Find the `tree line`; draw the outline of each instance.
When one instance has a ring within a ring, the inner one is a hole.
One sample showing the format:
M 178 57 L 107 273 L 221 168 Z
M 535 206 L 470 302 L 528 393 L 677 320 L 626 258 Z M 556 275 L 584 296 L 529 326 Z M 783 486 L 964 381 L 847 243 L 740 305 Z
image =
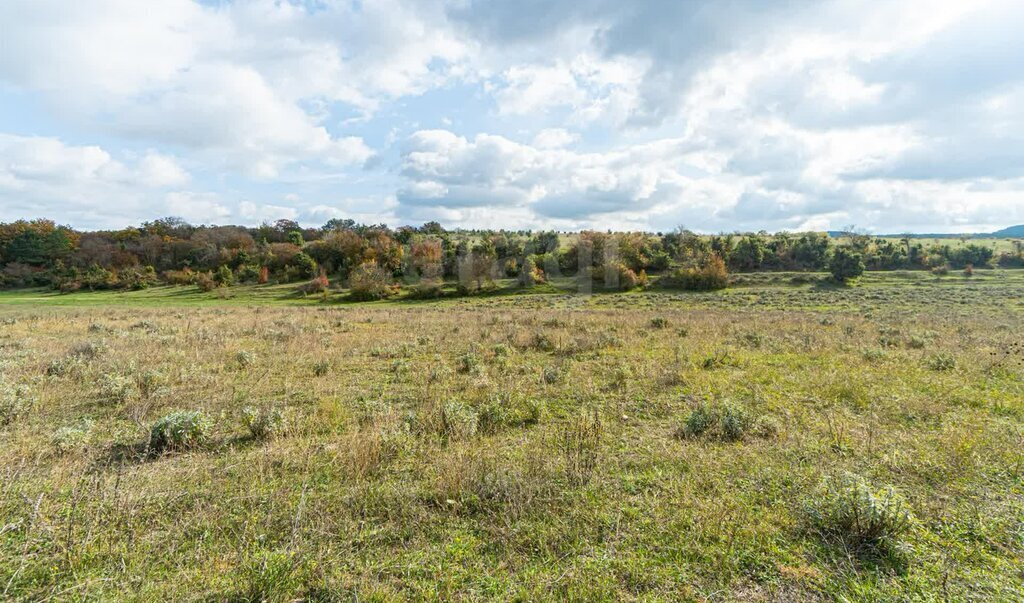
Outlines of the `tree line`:
M 399 281 L 409 285 L 416 295 L 436 295 L 447 280 L 470 292 L 491 287 L 496 279 L 515 278 L 526 287 L 556 276 L 587 276 L 610 287 L 629 288 L 646 284 L 649 274 L 663 274 L 666 282 L 689 288 L 719 288 L 729 272 L 780 271 L 830 271 L 854 277 L 861 270 L 1024 267 L 1024 255 L 1018 240 L 1013 251 L 996 255 L 991 247 L 977 244 L 923 244 L 909 237 L 898 240 L 851 233 L 837 239 L 825 233 L 741 233 L 702 235 L 681 228 L 669 233 L 445 230 L 438 222 L 392 229 L 382 224 L 368 225 L 337 219 L 313 229 L 287 219 L 254 227 L 193 225 L 173 216 L 118 230 L 82 232 L 46 219 L 0 223 L 0 287 L 51 287 L 65 291 L 83 289 L 138 289 L 160 283 L 197 285 L 209 289 L 236 283 L 301 282 L 309 293 L 326 288 L 333 279 L 363 291 L 366 297 L 384 297 L 395 291 Z

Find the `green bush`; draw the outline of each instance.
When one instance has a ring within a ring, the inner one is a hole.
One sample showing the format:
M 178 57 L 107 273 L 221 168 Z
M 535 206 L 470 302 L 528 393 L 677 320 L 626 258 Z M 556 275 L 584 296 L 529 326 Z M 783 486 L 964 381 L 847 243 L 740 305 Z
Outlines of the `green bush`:
M 739 406 L 729 404 L 722 407 L 719 419 L 722 440 L 736 441 L 742 439 L 750 429 L 753 423 L 750 416 L 745 409 Z
M 451 439 L 460 440 L 472 438 L 477 432 L 479 425 L 479 417 L 473 409 L 459 401 L 449 400 L 441 406 L 441 424 L 444 436 Z
M 536 425 L 543 421 L 547 414 L 547 405 L 543 400 L 535 399 L 525 399 L 523 403 L 523 424 L 528 426 L 532 425 Z
M 854 278 L 861 276 L 865 270 L 865 266 L 861 255 L 842 247 L 835 248 L 835 250 L 829 264 L 829 270 L 835 280 L 842 283 Z
M 6 383 L 0 379 L 0 427 L 8 425 L 26 412 L 32 405 L 33 401 L 30 395 L 28 388 L 24 386 L 14 386 Z
M 267 439 L 281 433 L 286 425 L 285 417 L 283 411 L 275 407 L 259 408 L 248 406 L 242 410 L 243 423 L 248 430 L 253 439 Z
M 330 360 L 323 359 L 315 362 L 313 366 L 313 374 L 318 377 L 326 376 L 330 371 L 332 366 Z
M 724 441 L 739 441 L 751 435 L 767 438 L 774 437 L 779 429 L 774 422 L 763 417 L 756 417 L 741 405 L 730 403 L 712 405 L 707 402 L 702 402 L 689 413 L 681 426 L 675 430 L 675 437 L 681 439 L 689 439 L 703 436 Z
M 909 561 L 909 548 L 903 539 L 911 532 L 915 522 L 913 514 L 904 499 L 891 487 L 880 490 L 873 489 L 861 476 L 847 473 L 836 477 L 827 477 L 807 505 L 807 511 L 813 528 L 826 538 L 841 542 L 848 551 L 861 558 L 887 562 L 897 569 L 905 569 Z
M 160 452 L 178 450 L 187 450 L 200 447 L 207 443 L 212 426 L 212 421 L 201 411 L 175 411 L 158 419 L 151 427 L 150 438 L 150 446 L 153 451 Z
M 481 372 L 481 364 L 480 357 L 474 352 L 470 351 L 463 354 L 458 358 L 457 365 L 457 370 L 459 373 L 474 374 Z
M 956 360 L 951 354 L 941 353 L 933 356 L 928 359 L 927 364 L 928 368 L 935 371 L 946 371 L 953 370 L 956 366 Z
M 78 449 L 84 448 L 88 443 L 92 428 L 92 421 L 85 420 L 76 425 L 62 427 L 56 430 L 51 438 L 51 442 L 57 453 L 63 455 Z
M 114 403 L 123 403 L 128 401 L 137 390 L 136 382 L 124 376 L 117 374 L 106 373 L 100 376 L 99 380 L 101 397 L 106 401 Z
M 684 424 L 681 429 L 677 431 L 677 437 L 681 437 L 686 438 L 699 436 L 703 434 L 714 425 L 716 419 L 715 414 L 710 406 L 706 403 L 702 403 L 701 405 L 691 411 L 687 417 Z

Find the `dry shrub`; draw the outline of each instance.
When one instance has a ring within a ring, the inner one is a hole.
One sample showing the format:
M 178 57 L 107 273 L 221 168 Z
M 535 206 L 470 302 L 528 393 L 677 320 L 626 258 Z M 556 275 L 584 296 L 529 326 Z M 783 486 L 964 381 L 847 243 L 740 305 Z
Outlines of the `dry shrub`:
M 374 261 L 362 263 L 352 271 L 349 277 L 350 296 L 353 300 L 364 301 L 383 299 L 395 295 L 399 288 L 395 283 L 390 273 L 382 268 Z
M 692 290 L 703 291 L 723 289 L 729 286 L 729 275 L 724 260 L 717 254 L 712 254 L 696 265 L 679 269 L 666 278 L 665 284 L 671 287 L 676 287 L 686 290 Z

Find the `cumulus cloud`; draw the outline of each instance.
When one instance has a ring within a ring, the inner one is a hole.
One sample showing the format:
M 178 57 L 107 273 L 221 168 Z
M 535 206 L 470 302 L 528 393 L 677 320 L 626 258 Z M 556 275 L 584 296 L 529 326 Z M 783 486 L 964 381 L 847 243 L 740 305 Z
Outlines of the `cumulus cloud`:
M 109 152 L 96 145 L 69 145 L 56 138 L 0 134 L 0 219 L 47 216 L 60 220 L 75 219 L 79 222 L 92 225 L 123 221 L 127 217 L 142 217 L 153 211 L 149 207 L 161 207 L 165 190 L 187 184 L 189 175 L 174 158 L 150 151 L 135 162 L 115 159 Z
M 0 102 L 11 89 L 40 105 L 41 123 L 8 120 L 20 129 L 0 142 L 0 184 L 8 217 L 38 206 L 77 218 L 93 206 L 101 223 L 115 219 L 105 199 L 122 199 L 132 216 L 175 204 L 204 220 L 257 220 L 274 213 L 315 220 L 351 212 L 365 221 L 443 219 L 456 225 L 669 228 L 681 222 L 702 229 L 837 227 L 853 222 L 876 229 L 978 230 L 1024 220 L 1019 196 L 1024 188 L 1024 74 L 1017 65 L 1024 50 L 1024 7 L 1013 0 L 878 0 L 869 9 L 851 0 L 610 1 L 382 0 L 371 2 L 283 2 L 267 0 L 135 2 L 131 0 L 0 2 L 4 52 L 0 54 Z M 66 131 L 75 136 L 36 139 L 28 133 Z M 301 194 L 283 201 L 282 185 Z M 444 130 L 427 130 L 423 124 L 444 124 Z M 65 144 L 86 139 L 103 144 Z
M 445 130 L 418 131 L 410 137 L 403 153 L 402 172 L 410 184 L 399 192 L 398 201 L 403 205 L 453 208 L 492 207 L 521 207 L 540 216 L 581 221 L 596 215 L 614 212 L 638 212 L 679 194 L 687 179 L 681 174 L 686 168 L 686 145 L 680 140 L 665 140 L 607 153 L 579 153 L 559 148 L 539 148 L 494 135 L 479 135 L 470 140 Z

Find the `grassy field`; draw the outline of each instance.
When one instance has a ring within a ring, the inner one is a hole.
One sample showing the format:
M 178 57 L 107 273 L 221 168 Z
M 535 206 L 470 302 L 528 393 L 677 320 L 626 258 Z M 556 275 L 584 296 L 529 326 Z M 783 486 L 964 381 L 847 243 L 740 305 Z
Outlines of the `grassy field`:
M 947 245 L 953 248 L 961 247 L 972 244 L 992 248 L 997 255 L 1004 252 L 1013 252 L 1017 250 L 1016 244 L 1020 243 L 1020 238 L 1012 237 L 993 237 L 950 236 L 946 237 L 915 237 L 911 238 L 912 243 L 918 243 L 927 248 L 936 245 L 942 246 Z M 902 237 L 880 237 L 899 243 Z M 839 237 L 838 240 L 845 241 L 844 237 Z
M 126 293 L 0 292 L 0 600 L 246 601 L 333 600 L 705 600 L 710 601 L 1023 600 L 1024 584 L 1024 272 L 981 271 L 972 279 L 913 273 L 869 273 L 855 287 L 836 287 L 795 274 L 747 274 L 729 291 L 702 294 L 659 291 L 573 295 L 567 282 L 533 294 L 366 304 L 298 297 L 287 286 L 239 288 L 220 294 L 173 287 Z M 153 424 L 191 418 L 193 431 L 162 431 Z

